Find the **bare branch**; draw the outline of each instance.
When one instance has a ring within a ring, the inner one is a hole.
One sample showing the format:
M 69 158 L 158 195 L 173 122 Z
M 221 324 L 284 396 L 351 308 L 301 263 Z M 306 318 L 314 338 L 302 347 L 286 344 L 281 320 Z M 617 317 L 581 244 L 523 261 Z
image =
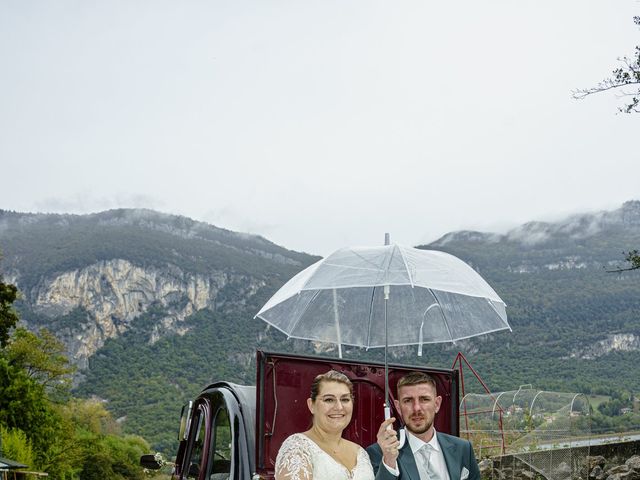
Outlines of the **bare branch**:
M 610 270 L 606 270 L 607 273 L 618 273 L 622 272 L 635 270 L 640 269 L 640 266 L 635 266 L 633 267 L 623 268 L 619 268 Z
M 631 264 L 627 267 L 621 267 L 611 270 L 607 270 L 608 273 L 614 273 L 635 270 L 640 269 L 640 254 L 639 250 L 635 249 L 628 252 L 623 252 L 623 255 L 625 255 L 625 261 Z
M 585 89 L 576 89 L 571 92 L 573 98 L 581 100 L 590 95 L 603 92 L 610 90 L 616 90 L 631 86 L 638 89 L 633 93 L 621 91 L 620 97 L 631 97 L 622 107 L 618 107 L 619 112 L 624 113 L 640 113 L 640 46 L 635 46 L 635 53 L 633 57 L 622 57 L 617 60 L 624 65 L 613 70 L 611 77 L 605 79 L 593 87 Z M 634 16 L 633 20 L 635 24 L 640 26 L 640 16 Z
M 590 95 L 597 93 L 603 92 L 608 90 L 615 89 L 628 85 L 628 84 L 617 84 L 613 83 L 611 79 L 606 79 L 599 83 L 594 87 L 587 89 L 578 89 L 572 91 L 572 98 L 581 100 Z M 640 82 L 633 82 L 629 84 L 632 84 L 640 84 Z M 632 94 L 623 93 L 623 95 L 634 95 Z

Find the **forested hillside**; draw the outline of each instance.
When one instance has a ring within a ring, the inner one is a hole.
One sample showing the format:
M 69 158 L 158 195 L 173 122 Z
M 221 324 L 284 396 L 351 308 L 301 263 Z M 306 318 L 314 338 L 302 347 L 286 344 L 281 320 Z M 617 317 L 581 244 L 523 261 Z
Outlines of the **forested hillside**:
M 143 435 L 157 448 L 170 453 L 175 443 L 180 406 L 213 378 L 253 384 L 255 348 L 311 352 L 314 346 L 302 341 L 290 341 L 252 317 L 282 283 L 318 258 L 279 247 L 260 237 L 238 234 L 187 219 L 148 211 L 120 210 L 85 216 L 41 215 L 0 212 L 0 246 L 5 256 L 0 268 L 24 293 L 18 308 L 29 327 L 48 326 L 70 345 L 70 351 L 87 360 L 76 379 L 75 395 L 102 398 L 126 431 Z M 606 271 L 623 262 L 623 252 L 640 246 L 640 202 L 628 202 L 618 210 L 572 217 L 558 223 L 530 223 L 502 235 L 473 232 L 454 232 L 425 247 L 450 252 L 473 265 L 506 302 L 513 333 L 503 332 L 450 345 L 427 345 L 421 359 L 411 347 L 392 350 L 392 360 L 404 363 L 425 363 L 450 367 L 458 350 L 463 352 L 493 390 L 509 390 L 528 383 L 540 389 L 608 393 L 612 390 L 640 391 L 640 380 L 635 373 L 640 354 L 640 271 L 610 273 Z M 382 352 L 347 349 L 344 356 L 381 358 Z M 95 285 L 85 288 L 93 276 L 99 275 Z M 92 341 L 96 351 L 87 350 Z
M 470 342 L 469 348 L 478 350 L 473 356 L 473 362 L 496 390 L 517 388 L 518 384 L 533 383 L 539 388 L 590 392 L 626 387 L 638 391 L 640 386 L 635 367 L 640 356 L 640 271 L 610 272 L 623 263 L 623 252 L 640 245 L 640 202 L 627 202 L 621 209 L 594 215 L 577 215 L 556 224 L 530 223 L 501 236 L 467 232 L 459 232 L 447 235 L 428 247 L 444 250 L 470 262 L 491 284 L 506 302 L 513 333 L 495 335 Z

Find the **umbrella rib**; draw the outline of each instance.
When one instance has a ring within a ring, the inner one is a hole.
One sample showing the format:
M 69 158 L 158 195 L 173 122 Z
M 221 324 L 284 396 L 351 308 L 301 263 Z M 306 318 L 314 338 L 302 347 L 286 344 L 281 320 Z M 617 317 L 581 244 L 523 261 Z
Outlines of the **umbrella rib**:
M 433 296 L 435 300 L 439 307 L 439 309 L 443 318 L 443 322 L 447 331 L 449 335 L 450 341 L 454 343 L 455 341 L 452 334 L 448 324 L 447 319 L 444 313 L 441 302 L 440 301 L 433 290 L 429 287 L 428 290 Z
M 380 270 L 380 268 L 377 264 L 366 258 L 356 252 L 352 250 L 352 253 L 359 258 L 364 262 L 370 264 L 373 268 L 371 269 L 376 270 Z
M 402 260 L 405 266 L 405 269 L 409 278 L 409 281 L 412 288 L 414 287 L 414 281 L 412 277 L 412 274 L 410 270 L 404 254 L 401 248 L 401 247 L 398 246 Z
M 313 264 L 305 270 L 309 269 L 315 265 L 318 265 L 309 277 L 302 284 L 299 290 L 302 291 L 306 289 L 306 287 L 313 275 L 322 264 L 326 263 L 326 258 L 322 258 L 317 262 Z
M 370 304 L 369 310 L 368 321 L 367 339 L 366 346 L 368 347 L 370 344 L 371 332 L 372 326 L 373 304 L 374 303 L 375 291 L 376 287 L 374 286 L 373 285 Z
M 390 285 L 389 280 L 389 268 L 395 254 L 395 252 L 398 247 L 397 245 L 392 245 L 397 248 L 395 248 L 392 250 L 390 255 L 382 271 L 382 272 L 384 276 L 384 281 L 383 285 Z
M 497 309 L 494 304 L 490 299 L 485 297 L 486 301 L 488 302 L 490 306 L 502 321 L 502 317 L 500 313 Z M 511 331 L 511 329 L 510 324 L 509 326 L 507 322 L 507 326 L 510 331 Z
M 333 301 L 334 319 L 337 336 L 337 341 L 339 354 L 339 358 L 342 359 L 341 333 L 340 326 L 340 320 L 338 312 L 337 301 L 337 296 L 335 287 L 332 291 Z
M 333 263 L 329 261 L 325 262 L 323 262 L 323 265 L 334 267 L 338 267 L 342 269 L 349 270 L 349 269 L 354 270 L 367 270 L 376 271 L 380 270 L 380 267 L 376 267 L 375 265 L 369 268 L 367 268 L 360 266 L 353 266 L 345 265 L 338 263 Z M 362 259 L 370 263 L 372 263 L 364 259 Z
M 359 258 L 365 263 L 369 264 L 373 267 L 372 270 L 380 272 L 381 270 L 380 266 L 379 266 L 370 260 L 364 257 L 355 251 L 351 249 L 351 253 L 355 256 Z M 388 270 L 388 264 L 390 263 L 390 259 L 386 267 L 382 272 L 387 272 Z M 356 269 L 365 269 L 362 267 L 353 267 Z M 393 250 L 392 253 L 391 258 L 393 257 Z M 397 248 L 397 245 L 393 245 L 396 246 Z
M 308 309 L 310 304 L 312 303 L 322 290 L 317 290 L 306 304 L 302 312 L 301 313 L 295 321 L 290 329 L 290 332 L 293 332 L 304 315 Z

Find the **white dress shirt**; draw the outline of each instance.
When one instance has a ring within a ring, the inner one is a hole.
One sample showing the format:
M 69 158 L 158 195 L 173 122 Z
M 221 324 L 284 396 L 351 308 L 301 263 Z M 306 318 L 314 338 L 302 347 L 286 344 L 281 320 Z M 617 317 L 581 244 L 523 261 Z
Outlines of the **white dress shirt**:
M 409 431 L 405 429 L 406 433 L 406 437 L 415 459 L 417 463 L 421 461 L 421 457 L 417 452 L 427 443 L 433 448 L 430 457 L 430 462 L 435 470 L 438 472 L 441 480 L 450 480 L 450 479 L 443 453 L 437 438 L 437 433 L 434 428 L 434 433 L 429 442 L 424 442 Z M 399 476 L 399 469 L 390 467 L 383 461 L 382 463 L 389 472 L 395 476 Z M 418 467 L 419 473 L 422 475 L 420 466 Z

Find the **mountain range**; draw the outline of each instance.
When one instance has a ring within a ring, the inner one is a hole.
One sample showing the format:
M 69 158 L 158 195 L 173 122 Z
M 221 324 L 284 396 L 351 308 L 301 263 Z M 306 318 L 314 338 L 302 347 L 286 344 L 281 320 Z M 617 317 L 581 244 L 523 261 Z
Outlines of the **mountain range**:
M 79 367 L 75 380 L 75 395 L 102 399 L 128 432 L 142 434 L 160 450 L 172 452 L 180 406 L 213 378 L 253 384 L 256 349 L 334 354 L 331 346 L 291 340 L 252 317 L 285 280 L 320 258 L 286 249 L 259 236 L 237 233 L 182 217 L 148 210 L 122 209 L 87 215 L 33 214 L 0 210 L 0 269 L 5 280 L 18 285 L 22 296 L 17 305 L 23 324 L 32 329 L 46 327 L 66 343 L 71 361 Z M 424 357 L 417 358 L 413 347 L 391 349 L 393 361 L 450 367 L 457 352 L 464 353 L 492 390 L 512 390 L 525 383 L 546 390 L 604 393 L 622 389 L 640 392 L 637 364 L 640 357 L 640 271 L 610 272 L 623 263 L 623 252 L 640 247 L 640 201 L 629 201 L 616 210 L 570 216 L 560 222 L 530 222 L 503 234 L 468 231 L 450 232 L 431 244 L 417 247 L 451 252 L 474 267 L 505 300 L 512 330 L 462 341 L 454 345 L 427 345 Z M 382 352 L 347 348 L 345 357 L 380 359 Z

